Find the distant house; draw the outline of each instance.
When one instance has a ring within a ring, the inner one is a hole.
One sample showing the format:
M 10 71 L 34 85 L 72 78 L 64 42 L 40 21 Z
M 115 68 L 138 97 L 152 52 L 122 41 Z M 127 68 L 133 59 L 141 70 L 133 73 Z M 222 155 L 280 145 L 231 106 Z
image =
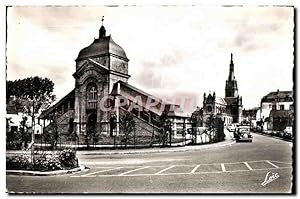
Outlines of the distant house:
M 291 116 L 291 113 L 293 116 L 294 108 L 293 91 L 280 91 L 278 90 L 274 92 L 271 92 L 265 96 L 261 99 L 260 116 L 260 118 L 264 125 L 263 126 L 263 130 L 273 130 L 274 127 L 275 129 L 282 128 L 278 126 L 282 126 L 282 121 L 285 120 L 284 124 L 287 124 L 291 123 L 286 121 L 291 119 L 287 119 Z
M 269 128 L 275 131 L 283 131 L 288 125 L 289 127 L 293 126 L 294 116 L 294 111 L 292 110 L 272 110 L 270 114 L 270 119 Z
M 259 122 L 260 120 L 260 110 L 259 112 L 260 108 L 259 107 L 255 107 L 251 109 L 246 109 L 248 110 L 244 109 L 243 112 L 243 116 L 244 120 L 251 122 L 251 125 L 256 126 L 258 120 Z
M 26 125 L 28 130 L 30 131 L 32 130 L 31 123 L 31 117 L 30 117 L 23 113 L 22 108 L 22 107 L 17 101 L 15 96 L 10 96 L 10 97 L 6 105 L 6 113 L 7 127 L 7 131 L 18 131 L 22 120 L 23 120 L 23 117 L 27 117 Z M 41 133 L 42 129 L 40 125 L 36 124 L 34 129 L 35 133 L 36 134 L 37 134 Z M 37 124 L 37 119 L 36 122 Z
M 166 110 L 168 113 L 168 117 L 172 122 L 173 123 L 172 128 L 172 132 L 174 136 L 174 138 L 184 138 L 187 132 L 186 133 L 186 129 L 190 129 L 192 126 L 190 121 L 190 117 L 186 114 L 180 106 L 176 104 L 171 104 L 173 105 L 167 105 Z
M 7 131 L 9 131 L 14 130 L 12 131 L 17 131 L 20 125 L 21 120 L 22 122 L 23 115 L 19 106 L 16 100 L 15 96 L 10 96 L 7 102 L 6 107 L 6 113 L 7 127 Z

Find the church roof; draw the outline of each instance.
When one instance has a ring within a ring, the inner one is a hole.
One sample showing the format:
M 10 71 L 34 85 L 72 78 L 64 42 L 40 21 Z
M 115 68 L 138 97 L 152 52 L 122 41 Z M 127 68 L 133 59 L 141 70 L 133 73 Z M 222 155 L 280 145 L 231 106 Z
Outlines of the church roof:
M 187 116 L 179 105 L 175 104 L 168 103 L 162 100 L 135 87 L 127 83 L 120 80 L 114 84 L 111 94 L 114 95 L 121 95 L 125 97 L 130 100 L 134 100 L 133 99 L 138 96 L 141 96 L 142 98 L 143 107 L 147 107 L 145 105 L 148 98 L 148 97 L 159 102 L 157 106 L 153 107 L 151 107 L 151 111 L 160 116 L 165 109 L 168 113 L 168 116 L 172 116 L 185 117 Z M 117 92 L 118 88 L 117 84 L 119 83 L 120 85 L 120 93 Z M 162 105 L 166 105 L 165 106 L 164 110 L 160 110 Z
M 144 96 L 150 97 L 156 100 L 161 101 L 162 101 L 162 100 L 140 89 L 138 89 L 138 88 L 131 85 L 126 82 L 120 80 L 114 84 L 114 88 L 118 87 L 117 86 L 117 83 L 120 83 L 120 85 L 128 88 L 138 93 L 143 95 Z M 113 89 L 112 94 L 118 94 L 116 93 L 117 89 Z M 165 104 L 167 104 L 166 102 Z
M 66 100 L 70 98 L 75 98 L 75 89 L 74 89 L 70 92 L 64 97 L 57 102 L 52 106 L 46 110 L 44 111 L 42 111 L 42 112 L 38 118 L 41 119 L 47 119 L 48 115 L 54 111 L 56 107 L 57 108 L 60 105 Z
M 227 105 L 226 100 L 225 102 L 224 98 L 216 96 L 216 103 L 218 104 Z
M 129 60 L 128 59 L 125 52 L 122 47 L 115 43 L 111 37 L 110 34 L 109 36 L 103 37 L 97 38 L 99 39 L 94 39 L 93 43 L 89 45 L 90 46 L 84 48 L 80 51 L 76 60 L 76 61 L 79 60 L 91 57 L 108 54 L 108 53 L 113 54 L 117 56 L 121 57 L 127 60 Z
M 184 112 L 184 110 L 178 105 L 169 104 L 168 106 L 167 104 L 168 113 L 167 115 L 171 117 L 186 117 L 187 119 L 188 115 L 188 114 Z

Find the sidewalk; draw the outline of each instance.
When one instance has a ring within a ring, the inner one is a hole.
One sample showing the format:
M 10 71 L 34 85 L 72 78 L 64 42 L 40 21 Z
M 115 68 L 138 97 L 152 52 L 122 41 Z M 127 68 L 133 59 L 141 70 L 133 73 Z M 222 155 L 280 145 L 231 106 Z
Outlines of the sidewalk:
M 270 137 L 276 139 L 285 141 L 289 142 L 293 142 L 293 140 L 291 140 L 280 137 L 268 134 L 260 132 L 251 132 L 253 133 L 268 137 Z
M 21 170 L 6 170 L 6 175 L 15 175 L 32 176 L 49 176 L 62 175 L 74 173 L 82 171 L 83 171 L 87 168 L 83 165 L 81 165 L 78 167 L 73 169 L 67 170 L 63 170 L 47 171 L 48 172 L 43 171 L 39 171 Z

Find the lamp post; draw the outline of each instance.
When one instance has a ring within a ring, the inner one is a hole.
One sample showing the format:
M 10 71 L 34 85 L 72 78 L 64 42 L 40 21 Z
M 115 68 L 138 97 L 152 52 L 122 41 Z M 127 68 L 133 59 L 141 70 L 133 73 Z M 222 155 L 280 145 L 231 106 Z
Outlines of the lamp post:
M 43 125 L 39 124 L 39 120 L 37 124 L 38 125 L 41 127 L 41 148 L 42 150 L 42 145 L 43 131 Z
M 183 129 L 184 143 L 184 147 L 186 144 L 186 118 L 184 118 L 183 121 L 184 121 L 183 125 Z

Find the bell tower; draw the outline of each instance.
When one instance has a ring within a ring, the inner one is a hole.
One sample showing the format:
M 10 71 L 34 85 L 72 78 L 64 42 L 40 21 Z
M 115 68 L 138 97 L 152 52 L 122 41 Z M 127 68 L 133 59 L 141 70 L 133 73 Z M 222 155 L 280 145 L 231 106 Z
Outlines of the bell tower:
M 106 30 L 103 24 L 104 18 L 102 16 L 102 24 L 99 30 L 99 37 L 94 39 L 94 41 L 88 46 L 80 50 L 80 51 L 76 60 L 76 72 L 72 75 L 75 79 L 75 84 L 74 123 L 76 126 L 76 131 L 78 135 L 83 135 L 92 134 L 96 132 L 101 132 L 105 133 L 109 132 L 109 126 L 108 124 L 110 116 L 110 112 L 105 110 L 103 106 L 107 109 L 111 102 L 107 101 L 103 102 L 111 93 L 114 83 L 120 80 L 126 83 L 130 77 L 128 73 L 128 63 L 129 61 L 123 48 L 113 41 L 111 35 L 106 35 Z
M 228 80 L 226 80 L 225 95 L 225 97 L 237 97 L 238 95 L 238 89 L 237 82 L 234 75 L 234 67 L 233 58 L 233 54 L 231 53 L 230 69 L 229 72 Z

